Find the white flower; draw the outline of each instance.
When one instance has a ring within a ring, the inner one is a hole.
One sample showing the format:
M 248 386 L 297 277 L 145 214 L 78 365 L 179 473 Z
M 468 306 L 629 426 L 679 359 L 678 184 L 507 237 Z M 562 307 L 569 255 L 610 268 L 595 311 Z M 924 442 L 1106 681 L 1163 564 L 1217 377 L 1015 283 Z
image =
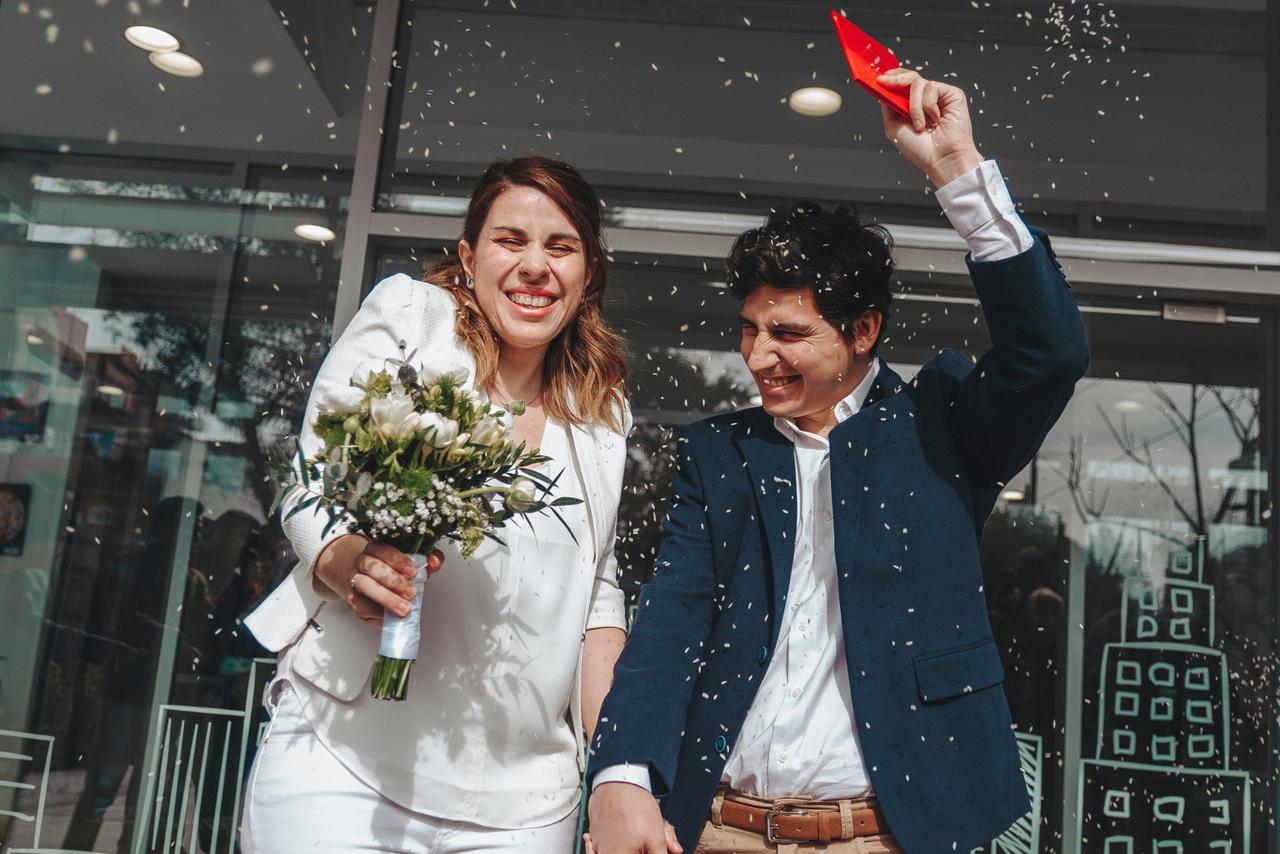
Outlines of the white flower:
M 471 443 L 477 445 L 488 447 L 502 441 L 506 435 L 506 431 L 500 421 L 491 415 L 487 415 L 478 422 L 473 429 L 471 437 Z
M 438 448 L 445 447 L 452 443 L 457 435 L 458 426 L 456 421 L 446 418 L 435 412 L 418 413 L 418 430 L 430 439 L 433 446 Z
M 415 410 L 413 400 L 406 394 L 393 391 L 385 397 L 374 397 L 370 403 L 370 416 L 376 432 L 388 440 L 401 441 L 411 437 L 418 428 L 418 414 Z
M 318 411 L 322 414 L 328 414 L 347 415 L 358 411 L 365 398 L 365 390 L 350 386 L 329 389 L 322 394 L 317 403 Z
M 418 383 L 423 386 L 429 386 L 446 377 L 450 378 L 456 386 L 465 386 L 470 378 L 470 370 L 464 365 L 451 361 L 443 361 L 439 363 L 431 362 L 420 362 L 415 365 L 418 375 Z
M 536 486 L 530 478 L 519 478 L 514 479 L 506 496 L 505 503 L 508 510 L 517 513 L 523 513 L 532 510 L 538 501 Z
M 356 368 L 351 377 L 352 384 L 367 387 L 377 374 L 384 373 L 391 375 L 386 359 L 371 359 L 363 362 Z

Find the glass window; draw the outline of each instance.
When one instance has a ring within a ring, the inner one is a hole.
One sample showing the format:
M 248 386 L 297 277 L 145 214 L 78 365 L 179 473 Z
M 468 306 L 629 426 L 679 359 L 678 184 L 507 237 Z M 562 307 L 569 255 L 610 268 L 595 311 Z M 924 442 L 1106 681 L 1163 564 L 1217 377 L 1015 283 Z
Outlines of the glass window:
M 166 76 L 120 36 L 139 4 L 93 4 L 75 13 L 23 3 L 0 6 L 0 127 L 24 133 L 0 138 L 0 397 L 0 846 L 8 850 L 140 850 L 233 851 L 241 787 L 259 737 L 261 691 L 275 661 L 238 623 L 241 615 L 293 567 L 292 553 L 270 511 L 274 449 L 300 422 L 307 386 L 328 346 L 371 17 L 367 5 L 347 4 L 325 20 L 303 4 L 285 2 L 234 9 L 147 7 L 205 67 L 201 79 Z

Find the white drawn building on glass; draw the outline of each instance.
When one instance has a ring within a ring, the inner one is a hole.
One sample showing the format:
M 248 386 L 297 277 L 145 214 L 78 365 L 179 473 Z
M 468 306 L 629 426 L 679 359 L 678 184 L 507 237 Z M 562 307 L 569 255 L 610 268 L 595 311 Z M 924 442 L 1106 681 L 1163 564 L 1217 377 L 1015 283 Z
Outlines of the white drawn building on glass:
M 1203 583 L 1203 559 L 1181 550 L 1171 555 L 1165 579 L 1129 578 L 1124 582 L 1120 642 L 1104 646 L 1098 701 L 1100 705 L 1094 758 L 1082 761 L 1078 818 L 1080 851 L 1103 854 L 1208 854 L 1249 851 L 1250 785 L 1248 773 L 1231 769 L 1229 684 L 1226 658 L 1215 646 L 1214 589 Z

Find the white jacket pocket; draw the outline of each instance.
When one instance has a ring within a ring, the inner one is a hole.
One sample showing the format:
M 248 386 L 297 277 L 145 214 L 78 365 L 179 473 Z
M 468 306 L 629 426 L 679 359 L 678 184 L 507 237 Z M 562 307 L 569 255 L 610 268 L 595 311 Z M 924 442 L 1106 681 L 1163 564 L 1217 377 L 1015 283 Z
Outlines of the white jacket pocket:
M 377 652 L 381 630 L 380 626 L 362 623 L 350 610 L 335 603 L 322 609 L 300 638 L 291 658 L 290 667 L 293 673 L 320 690 L 343 702 L 352 702 L 366 687 Z

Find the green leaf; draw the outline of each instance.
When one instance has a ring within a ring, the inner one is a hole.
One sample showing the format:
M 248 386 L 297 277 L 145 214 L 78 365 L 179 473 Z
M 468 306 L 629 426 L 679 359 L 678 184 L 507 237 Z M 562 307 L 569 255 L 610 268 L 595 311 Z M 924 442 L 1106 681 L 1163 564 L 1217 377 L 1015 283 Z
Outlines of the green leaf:
M 284 499 L 293 489 L 292 485 L 286 485 L 278 489 L 269 509 L 268 514 L 268 518 L 272 516 L 276 513 Z
M 539 471 L 532 469 L 521 471 L 521 475 L 544 484 L 548 487 L 554 486 L 554 482 L 551 478 Z
M 295 515 L 303 510 L 314 506 L 319 498 L 314 496 L 311 498 L 303 501 L 291 509 L 283 518 L 282 522 L 287 521 Z
M 564 497 L 558 498 L 551 502 L 549 506 L 553 507 L 570 506 L 584 503 L 580 499 L 566 496 Z

